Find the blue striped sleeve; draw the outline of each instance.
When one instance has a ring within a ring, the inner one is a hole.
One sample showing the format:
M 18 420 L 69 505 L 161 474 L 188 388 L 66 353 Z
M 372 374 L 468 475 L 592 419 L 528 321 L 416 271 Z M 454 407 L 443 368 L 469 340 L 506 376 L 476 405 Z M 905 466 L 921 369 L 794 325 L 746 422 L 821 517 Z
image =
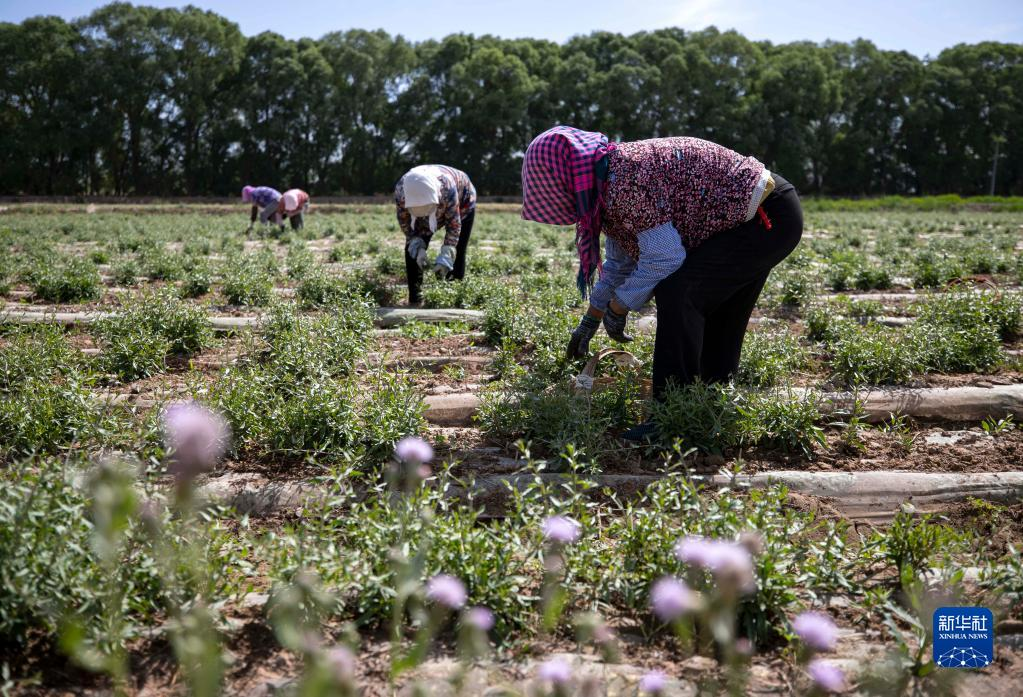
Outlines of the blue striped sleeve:
M 635 269 L 636 263 L 622 248 L 609 237 L 605 236 L 605 255 L 599 280 L 594 286 L 590 296 L 590 303 L 594 308 L 605 311 L 614 292 Z
M 670 221 L 640 233 L 637 238 L 640 250 L 640 257 L 632 273 L 614 289 L 614 295 L 621 304 L 632 310 L 639 310 L 649 299 L 658 283 L 681 267 L 686 257 L 686 252 L 682 244 L 680 235 Z

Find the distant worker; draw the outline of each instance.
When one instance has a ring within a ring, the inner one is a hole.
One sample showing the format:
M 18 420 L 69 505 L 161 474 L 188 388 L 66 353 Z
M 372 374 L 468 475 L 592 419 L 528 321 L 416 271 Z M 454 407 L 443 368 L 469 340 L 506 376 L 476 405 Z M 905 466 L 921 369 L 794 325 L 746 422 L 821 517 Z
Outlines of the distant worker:
M 249 231 L 251 231 L 257 219 L 265 226 L 272 221 L 283 231 L 284 227 L 282 215 L 279 211 L 282 196 L 280 192 L 273 188 L 264 186 L 256 187 L 246 185 L 242 190 L 242 202 L 252 203 Z
M 452 167 L 440 165 L 421 165 L 411 169 L 396 183 L 395 196 L 398 223 L 406 238 L 405 257 L 410 306 L 418 306 L 422 303 L 421 290 L 423 273 L 428 263 L 427 248 L 433 235 L 439 226 L 445 228 L 444 241 L 434 262 L 434 271 L 439 278 L 461 280 L 465 275 L 466 251 L 473 226 L 476 202 L 476 192 L 467 174 Z
M 290 189 L 281 195 L 280 202 L 278 206 L 278 214 L 290 220 L 290 225 L 293 230 L 298 230 L 303 228 L 304 222 L 304 214 L 308 211 L 309 203 L 309 195 L 301 189 Z

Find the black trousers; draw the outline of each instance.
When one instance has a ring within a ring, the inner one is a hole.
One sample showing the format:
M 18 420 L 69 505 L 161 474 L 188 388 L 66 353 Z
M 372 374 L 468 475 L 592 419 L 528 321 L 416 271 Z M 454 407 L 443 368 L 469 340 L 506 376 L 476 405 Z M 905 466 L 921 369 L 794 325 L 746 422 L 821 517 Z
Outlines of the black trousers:
M 774 174 L 776 187 L 762 205 L 773 226 L 768 231 L 757 215 L 750 221 L 715 235 L 691 251 L 680 268 L 657 285 L 654 292 L 657 311 L 657 326 L 653 363 L 654 398 L 660 398 L 668 384 L 686 385 L 699 379 L 708 383 L 727 381 L 738 368 L 745 331 L 755 305 L 771 270 L 794 250 L 802 236 L 803 216 L 797 192 L 791 183 Z
M 461 232 L 456 248 L 456 256 L 453 270 L 448 276 L 448 280 L 460 280 L 464 278 L 466 262 L 466 252 L 474 223 L 475 209 L 474 209 L 461 219 Z M 410 304 L 418 304 L 422 301 L 421 290 L 424 270 L 420 269 L 414 257 L 410 256 L 406 245 L 405 252 L 406 270 Z M 427 245 L 431 238 L 426 238 Z

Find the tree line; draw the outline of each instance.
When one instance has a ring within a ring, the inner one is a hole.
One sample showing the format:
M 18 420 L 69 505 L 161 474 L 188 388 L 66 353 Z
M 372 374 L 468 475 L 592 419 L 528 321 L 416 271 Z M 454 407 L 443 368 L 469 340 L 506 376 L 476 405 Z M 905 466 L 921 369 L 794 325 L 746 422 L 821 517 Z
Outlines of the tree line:
M 466 170 L 483 194 L 517 194 L 522 150 L 535 134 L 556 123 L 568 123 L 625 141 L 673 134 L 703 137 L 755 156 L 808 192 L 830 195 L 1023 193 L 1023 45 L 990 42 L 957 45 L 926 61 L 903 51 L 880 50 L 869 41 L 773 44 L 710 28 L 692 33 L 676 28 L 626 35 L 600 31 L 563 42 L 457 34 L 416 44 L 382 31 L 353 30 L 293 41 L 269 32 L 246 38 L 229 19 L 194 7 L 163 9 L 114 2 L 77 21 L 42 16 L 0 26 L 0 192 L 32 194 L 226 195 L 236 193 L 243 183 L 265 183 L 323 194 L 386 192 L 405 169 L 419 162 L 444 162 Z

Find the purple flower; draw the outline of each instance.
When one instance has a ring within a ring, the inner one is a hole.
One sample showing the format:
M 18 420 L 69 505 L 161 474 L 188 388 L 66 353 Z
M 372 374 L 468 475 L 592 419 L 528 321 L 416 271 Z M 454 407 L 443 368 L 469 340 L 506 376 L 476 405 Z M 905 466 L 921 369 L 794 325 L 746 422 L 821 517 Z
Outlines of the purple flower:
M 427 584 L 426 598 L 431 601 L 452 610 L 457 610 L 465 604 L 467 597 L 465 586 L 460 580 L 452 576 L 442 574 L 432 577 Z
M 336 681 L 342 684 L 350 684 L 354 682 L 356 672 L 355 657 L 352 651 L 346 646 L 340 645 L 328 651 L 326 658 Z
M 428 443 L 422 439 L 417 437 L 408 437 L 399 441 L 396 446 L 395 451 L 397 458 L 402 461 L 420 464 L 431 461 L 434 455 L 432 447 Z
M 639 685 L 640 691 L 653 695 L 659 695 L 665 690 L 667 683 L 667 677 L 663 672 L 657 671 L 653 671 L 644 675 L 641 679 Z
M 581 534 L 581 525 L 576 521 L 568 517 L 562 516 L 552 516 L 544 520 L 542 526 L 544 538 L 549 541 L 561 544 L 569 544 L 578 540 Z
M 599 644 L 607 644 L 615 640 L 615 634 L 612 629 L 602 622 L 598 622 L 593 629 L 593 640 Z
M 711 541 L 701 537 L 689 536 L 679 541 L 674 548 L 676 558 L 686 563 L 704 568 L 710 555 Z
M 829 616 L 816 612 L 804 612 L 796 617 L 792 625 L 795 634 L 810 648 L 815 651 L 830 651 L 834 649 L 837 641 L 837 628 Z
M 489 632 L 493 627 L 495 623 L 495 617 L 492 611 L 485 607 L 478 606 L 472 608 L 466 612 L 465 619 L 466 624 L 484 633 Z
M 540 665 L 537 672 L 538 676 L 541 680 L 548 681 L 554 685 L 566 685 L 571 679 L 572 675 L 571 668 L 568 663 L 561 659 L 553 659 Z
M 816 659 L 810 662 L 807 667 L 807 671 L 817 686 L 826 691 L 833 692 L 837 692 L 845 689 L 845 677 L 841 669 L 823 660 Z
M 698 605 L 698 598 L 684 583 L 670 576 L 666 576 L 655 582 L 651 589 L 651 607 L 655 615 L 662 621 L 667 622 L 673 621 L 690 612 L 694 611 Z
M 757 588 L 753 573 L 752 557 L 748 549 L 740 544 L 725 541 L 711 540 L 699 537 L 686 537 L 676 545 L 675 554 L 679 560 L 696 567 L 708 570 L 713 574 L 718 582 L 745 592 L 752 592 Z
M 229 428 L 223 418 L 206 408 L 193 402 L 179 402 L 168 406 L 163 412 L 162 417 L 165 444 L 170 452 L 171 461 L 168 468 L 170 472 L 180 479 L 189 480 L 201 473 L 210 470 L 224 454 L 230 439 Z

